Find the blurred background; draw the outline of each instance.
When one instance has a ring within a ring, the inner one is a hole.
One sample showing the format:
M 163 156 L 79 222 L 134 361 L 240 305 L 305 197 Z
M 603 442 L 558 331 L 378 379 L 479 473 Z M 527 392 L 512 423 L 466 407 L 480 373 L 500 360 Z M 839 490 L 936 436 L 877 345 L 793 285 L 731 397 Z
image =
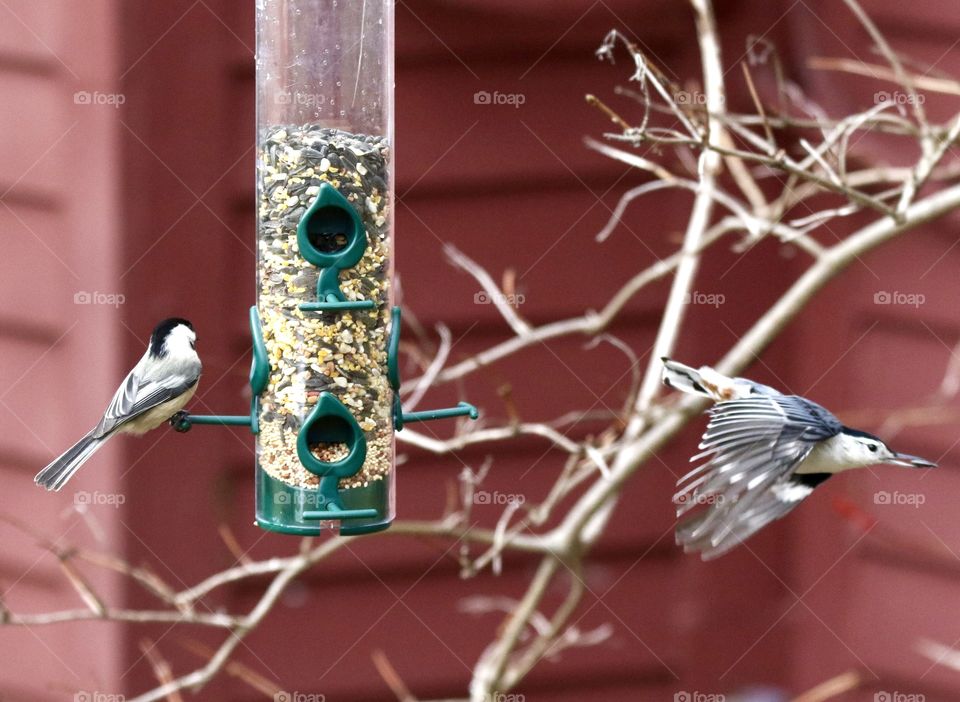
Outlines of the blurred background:
M 299 541 L 254 527 L 252 438 L 242 430 L 205 428 L 113 441 L 63 494 L 45 494 L 31 483 L 35 472 L 90 427 L 127 369 L 139 358 L 155 320 L 177 314 L 195 322 L 205 370 L 193 411 L 239 413 L 247 406 L 248 308 L 254 301 L 253 3 L 228 0 L 0 0 L 0 332 L 0 469 L 3 488 L 0 569 L 2 602 L 16 613 L 82 607 L 50 545 L 115 553 L 182 589 L 239 560 L 294 553 Z M 840 477 L 744 547 L 707 565 L 673 547 L 671 494 L 704 425 L 700 420 L 633 478 L 585 574 L 591 591 L 579 613 L 581 628 L 612 627 L 607 642 L 541 663 L 519 690 L 530 700 L 695 700 L 697 694 L 756 700 L 786 699 L 847 670 L 860 671 L 865 685 L 839 699 L 956 698 L 960 674 L 934 665 L 915 649 L 924 636 L 952 645 L 960 638 L 960 520 L 957 509 L 957 401 L 924 411 L 938 393 L 960 337 L 957 216 L 950 216 L 873 252 L 828 286 L 749 370 L 748 376 L 827 404 L 848 424 L 884 432 L 897 447 L 941 462 L 929 475 L 883 467 Z M 450 241 L 498 278 L 507 273 L 524 299 L 519 313 L 536 324 L 599 308 L 630 275 L 677 248 L 689 210 L 689 196 L 663 193 L 635 201 L 606 243 L 594 241 L 622 194 L 646 176 L 584 148 L 584 135 L 601 136 L 611 123 L 583 97 L 592 92 L 624 114 L 636 116 L 637 104 L 615 93 L 634 70 L 625 52 L 613 66 L 593 55 L 607 31 L 615 27 L 637 42 L 676 82 L 696 91 L 700 69 L 691 12 L 685 3 L 656 0 L 551 1 L 405 0 L 397 5 L 396 254 L 403 303 L 429 338 L 440 321 L 452 328 L 455 361 L 510 335 L 495 309 L 477 298 L 477 284 L 448 264 L 441 245 Z M 503 618 L 461 611 L 470 596 L 520 597 L 536 563 L 508 555 L 502 573 L 461 580 L 452 544 L 385 535 L 358 541 L 298 582 L 233 657 L 246 668 L 295 690 L 335 700 L 394 700 L 371 658 L 380 651 L 421 699 L 463 697 L 471 669 Z M 78 690 L 131 697 L 156 684 L 148 650 L 160 653 L 179 674 L 200 665 L 222 634 L 195 628 L 84 622 L 0 630 L 0 698 L 18 700 L 73 700 Z M 866 108 L 887 84 L 810 67 L 814 56 L 880 62 L 862 29 L 840 0 L 746 0 L 716 3 L 730 101 L 744 110 L 752 104 L 740 69 L 751 36 L 776 44 L 785 74 L 832 116 Z M 618 409 L 628 393 L 629 365 L 620 351 L 574 338 L 534 348 L 474 375 L 463 389 L 446 385 L 427 396 L 431 406 L 467 397 L 482 407 L 488 423 L 554 419 L 570 409 Z M 705 261 L 697 280 L 706 304 L 694 304 L 677 356 L 694 366 L 718 359 L 808 263 L 792 248 L 767 239 L 745 255 L 722 245 Z M 476 469 L 491 455 L 490 489 L 541 498 L 564 461 L 541 442 L 523 440 L 440 458 L 399 445 L 398 519 L 431 519 L 440 515 L 464 463 Z M 896 49 L 940 74 L 960 75 L 960 13 L 947 0 L 863 0 Z M 636 296 L 611 330 L 641 355 L 651 344 L 669 283 L 665 280 Z M 152 596 L 126 578 L 92 570 L 99 593 L 119 607 L 148 607 Z M 265 698 L 228 670 L 200 694 L 200 700 L 256 700 Z M 230 610 L 249 609 L 266 581 L 224 587 L 213 601 Z M 893 164 L 907 157 L 867 138 L 856 150 L 863 161 Z M 607 424 L 587 419 L 568 428 L 573 436 L 598 432 Z M 477 92 L 523 96 L 511 104 L 485 104 Z M 759 91 L 770 91 L 770 69 L 756 68 Z M 474 511 L 494 525 L 502 508 Z M 835 227 L 838 238 L 857 225 L 857 217 Z M 891 411 L 906 409 L 905 420 L 883 423 Z M 885 304 L 899 293 L 917 304 Z M 926 108 L 946 115 L 947 101 Z

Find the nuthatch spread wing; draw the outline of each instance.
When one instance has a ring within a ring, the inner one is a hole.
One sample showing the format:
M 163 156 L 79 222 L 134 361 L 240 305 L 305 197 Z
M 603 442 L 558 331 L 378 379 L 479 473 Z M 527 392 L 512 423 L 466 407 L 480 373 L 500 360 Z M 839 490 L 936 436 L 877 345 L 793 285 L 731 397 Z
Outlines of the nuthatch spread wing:
M 705 459 L 705 462 L 683 477 L 678 484 L 680 491 L 673 497 L 678 506 L 678 516 L 682 516 L 698 505 L 710 505 L 712 509 L 684 522 L 678 531 L 678 539 L 687 551 L 701 551 L 706 558 L 720 555 L 797 505 L 813 489 L 794 477 L 794 471 L 819 443 L 840 433 L 842 424 L 825 409 L 799 396 L 757 396 L 721 402 L 710 410 L 711 419 L 699 448 L 704 450 L 691 460 Z
M 718 402 L 709 410 L 710 420 L 694 461 L 704 459 L 703 463 L 678 481 L 679 490 L 674 497 L 678 517 L 683 517 L 675 536 L 686 552 L 699 552 L 705 561 L 723 554 L 771 522 L 787 514 L 812 492 L 815 487 L 837 472 L 878 463 L 889 463 L 919 467 L 934 467 L 929 461 L 890 450 L 878 437 L 844 426 L 832 413 L 816 403 L 799 396 L 781 394 L 770 387 L 739 378 L 728 378 L 707 367 L 696 370 L 665 358 L 663 380 L 670 387 L 714 398 Z M 689 514 L 698 506 L 705 507 L 696 514 Z

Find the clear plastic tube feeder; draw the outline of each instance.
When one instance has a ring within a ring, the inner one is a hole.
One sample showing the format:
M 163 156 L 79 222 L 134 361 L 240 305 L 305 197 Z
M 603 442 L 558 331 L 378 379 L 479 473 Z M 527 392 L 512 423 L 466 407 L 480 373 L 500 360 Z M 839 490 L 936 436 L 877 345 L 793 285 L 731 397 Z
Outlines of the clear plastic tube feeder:
M 256 520 L 261 527 L 286 533 L 313 534 L 337 524 L 342 534 L 366 533 L 387 528 L 395 515 L 394 432 L 394 392 L 388 372 L 388 347 L 391 333 L 393 242 L 392 220 L 393 52 L 393 2 L 386 0 L 257 0 L 257 314 L 270 369 L 258 403 Z

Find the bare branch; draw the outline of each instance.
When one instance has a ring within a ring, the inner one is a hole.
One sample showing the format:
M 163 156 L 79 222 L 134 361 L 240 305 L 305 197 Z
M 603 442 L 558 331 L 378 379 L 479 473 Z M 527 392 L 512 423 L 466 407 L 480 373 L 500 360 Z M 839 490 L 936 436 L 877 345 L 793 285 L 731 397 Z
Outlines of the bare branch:
M 710 222 L 721 163 L 716 150 L 706 148 L 701 154 L 698 168 L 700 181 L 684 237 L 682 252 L 644 379 L 636 403 L 637 411 L 641 414 L 647 409 L 660 386 L 660 358 L 671 355 L 681 326 L 687 302 L 699 264 L 699 256 L 703 238 Z M 724 113 L 726 100 L 719 44 L 710 0 L 690 0 L 696 15 L 697 33 L 700 47 L 707 112 L 707 147 L 719 147 L 724 131 L 720 123 L 712 119 L 711 115 Z
M 514 332 L 519 335 L 527 334 L 530 330 L 529 325 L 519 317 L 514 307 L 507 302 L 507 297 L 483 268 L 452 245 L 446 243 L 444 250 L 449 260 L 455 265 L 473 276 L 481 286 L 490 301 L 497 309 Z

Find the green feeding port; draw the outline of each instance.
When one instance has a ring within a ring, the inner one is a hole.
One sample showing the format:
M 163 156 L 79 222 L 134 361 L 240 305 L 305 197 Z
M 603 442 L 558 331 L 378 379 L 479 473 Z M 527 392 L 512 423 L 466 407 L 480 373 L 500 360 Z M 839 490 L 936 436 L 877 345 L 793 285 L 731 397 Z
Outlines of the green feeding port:
M 352 219 L 344 209 L 334 206 L 324 206 L 310 214 L 304 221 L 306 233 L 306 239 L 310 246 L 311 250 L 325 256 L 335 257 L 341 254 L 355 238 L 354 223 Z
M 316 197 L 297 225 L 297 246 L 303 258 L 320 269 L 317 287 L 317 302 L 300 303 L 299 308 L 303 311 L 323 311 L 369 309 L 374 307 L 373 300 L 347 300 L 340 288 L 340 271 L 355 267 L 366 251 L 367 241 L 365 228 L 354 206 L 330 184 L 325 182 L 321 184 Z
M 324 509 L 303 511 L 302 518 L 307 520 L 354 519 L 366 519 L 378 517 L 377 509 L 345 509 L 340 498 L 339 481 L 357 474 L 362 467 L 367 455 L 367 443 L 363 432 L 348 409 L 333 394 L 321 393 L 319 400 L 298 434 L 297 451 L 301 462 L 307 470 L 320 477 L 319 493 Z M 330 450 L 343 446 L 348 454 L 336 460 L 323 460 L 314 453 L 318 450 Z

